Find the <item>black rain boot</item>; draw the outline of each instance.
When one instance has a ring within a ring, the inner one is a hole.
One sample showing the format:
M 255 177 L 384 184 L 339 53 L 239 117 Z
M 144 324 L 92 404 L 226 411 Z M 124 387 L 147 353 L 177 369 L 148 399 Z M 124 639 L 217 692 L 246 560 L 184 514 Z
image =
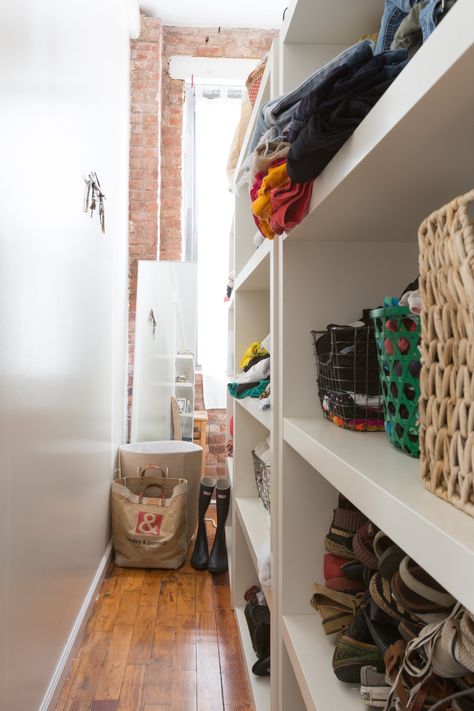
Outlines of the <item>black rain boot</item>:
M 228 570 L 228 562 L 225 532 L 225 525 L 228 514 L 230 503 L 230 484 L 228 479 L 223 478 L 217 480 L 216 491 L 217 528 L 213 545 L 209 558 L 208 568 L 210 573 L 219 573 Z
M 213 477 L 202 477 L 201 482 L 199 495 L 198 512 L 198 526 L 193 553 L 191 559 L 191 566 L 195 569 L 200 570 L 204 570 L 208 568 L 209 550 L 205 518 L 217 480 Z

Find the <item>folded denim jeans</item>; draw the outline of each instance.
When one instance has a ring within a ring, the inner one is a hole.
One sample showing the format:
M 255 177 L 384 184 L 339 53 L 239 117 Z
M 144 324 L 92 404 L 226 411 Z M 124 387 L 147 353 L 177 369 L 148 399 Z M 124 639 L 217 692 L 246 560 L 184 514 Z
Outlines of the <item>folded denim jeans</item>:
M 259 143 L 262 136 L 272 127 L 276 128 L 277 139 L 282 137 L 302 99 L 319 85 L 334 68 L 343 65 L 358 64 L 360 55 L 366 55 L 368 50 L 373 54 L 374 44 L 371 40 L 363 40 L 345 50 L 313 73 L 295 89 L 287 94 L 273 99 L 263 106 L 258 115 L 255 130 L 250 145 L 250 153 L 254 150 Z
M 343 68 L 337 69 L 328 77 L 324 83 L 307 98 L 307 112 L 312 114 L 303 129 L 292 143 L 287 159 L 288 174 L 293 182 L 305 182 L 317 177 L 377 102 L 407 62 L 407 50 L 395 50 L 374 57 L 361 67 L 352 71 L 344 72 Z
M 376 54 L 389 50 L 394 40 L 397 31 L 401 23 L 408 15 L 415 4 L 420 4 L 420 22 L 424 42 L 431 35 L 446 10 L 450 8 L 454 3 L 446 0 L 385 0 L 385 7 L 381 22 L 381 26 L 375 51 Z

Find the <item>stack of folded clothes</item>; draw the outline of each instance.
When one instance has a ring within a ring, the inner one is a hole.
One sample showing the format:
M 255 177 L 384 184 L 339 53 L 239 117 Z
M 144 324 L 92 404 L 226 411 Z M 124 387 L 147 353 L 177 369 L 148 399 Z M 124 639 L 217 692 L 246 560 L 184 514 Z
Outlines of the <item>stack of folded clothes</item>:
M 324 570 L 325 584 L 315 584 L 311 604 L 320 614 L 325 634 L 336 634 L 332 664 L 335 674 L 340 681 L 352 684 L 360 684 L 363 703 L 372 708 L 401 711 L 425 711 L 437 709 L 448 711 L 474 711 L 474 617 L 382 531 L 341 495 L 325 543 Z
M 241 359 L 240 366 L 243 372 L 237 376 L 234 382 L 228 384 L 229 393 L 235 398 L 240 399 L 247 397 L 260 398 L 265 393 L 270 382 L 270 353 L 269 348 L 270 338 L 269 336 L 263 340 L 265 341 L 252 343 L 246 350 Z
M 364 39 L 345 50 L 312 74 L 293 91 L 267 102 L 259 112 L 250 146 L 250 158 L 244 163 L 238 183 L 250 182 L 252 210 L 257 225 L 264 237 L 271 238 L 296 226 L 307 213 L 312 191 L 312 183 L 350 136 L 457 0 L 386 0 L 381 25 L 376 45 L 372 39 Z

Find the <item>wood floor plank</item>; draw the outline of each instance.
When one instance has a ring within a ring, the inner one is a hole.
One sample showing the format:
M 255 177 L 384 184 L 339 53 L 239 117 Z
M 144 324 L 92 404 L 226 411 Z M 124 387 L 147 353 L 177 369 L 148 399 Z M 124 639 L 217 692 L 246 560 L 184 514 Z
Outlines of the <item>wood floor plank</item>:
M 174 662 L 174 654 L 176 642 L 176 631 L 175 626 L 167 627 L 155 625 L 152 652 L 152 658 L 161 662 L 168 667 L 172 667 Z M 176 622 L 176 616 L 174 619 L 174 625 Z
M 87 643 L 84 643 L 81 649 L 80 662 L 65 707 L 65 711 L 82 711 L 89 708 L 93 701 L 101 667 L 106 656 L 110 638 L 110 632 L 96 631 L 90 637 Z
M 237 668 L 228 668 L 222 670 L 222 683 L 224 702 L 224 708 L 228 711 L 236 711 L 237 709 L 246 708 L 253 709 L 253 703 L 249 689 L 245 671 L 241 668 L 240 672 Z
M 214 600 L 214 610 L 225 610 L 229 611 L 232 609 L 228 573 L 224 573 L 219 575 L 214 576 L 214 584 L 213 588 Z
M 177 615 L 176 620 L 176 642 L 174 652 L 173 666 L 175 670 L 184 671 L 196 671 L 196 615 Z
M 144 692 L 144 700 L 145 706 L 151 704 L 169 707 L 171 702 L 172 690 L 172 673 L 169 666 L 165 663 L 159 662 L 147 665 L 145 673 Z
M 122 594 L 120 589 L 113 592 L 104 591 L 102 590 L 90 621 L 94 629 L 111 632 L 116 622 L 121 602 Z
M 118 701 L 102 700 L 98 701 L 94 701 L 90 707 L 89 711 L 118 711 Z
M 196 671 L 176 671 L 173 673 L 172 686 L 172 695 L 170 711 L 197 711 L 196 698 Z
M 170 706 L 168 705 L 146 704 L 144 704 L 143 711 L 170 711 Z
M 124 676 L 118 707 L 118 711 L 141 711 L 143 703 L 143 696 L 146 665 L 127 665 Z
M 141 590 L 143 586 L 144 581 L 144 577 L 145 571 L 142 569 L 135 569 L 131 568 L 126 570 L 125 574 L 124 572 L 125 581 L 123 585 L 123 591 L 137 590 Z
M 177 576 L 178 582 L 177 609 L 177 615 L 196 615 L 196 576 L 189 574 L 181 574 Z
M 122 593 L 120 606 L 119 607 L 116 623 L 126 625 L 134 625 L 141 597 L 141 590 L 127 590 Z
M 161 588 L 162 577 L 159 570 L 146 570 L 145 572 L 143 586 L 141 591 L 140 606 L 152 606 L 157 607 Z
M 158 604 L 158 609 L 156 619 L 156 625 L 167 627 L 175 626 L 177 610 L 177 605 L 178 587 L 176 575 L 173 575 L 162 579 L 160 594 Z
M 215 612 L 214 586 L 212 576 L 208 573 L 205 575 L 196 577 L 196 613 Z
M 101 669 L 95 695 L 95 700 L 117 700 L 119 699 L 132 637 L 134 630 L 134 626 L 130 625 L 116 624 L 112 633 L 108 648 L 106 657 Z
M 152 656 L 152 650 L 154 638 L 154 630 L 156 614 L 156 609 L 153 607 L 144 607 L 140 606 L 137 612 L 132 639 L 129 647 L 128 664 L 136 664 L 150 660 Z
M 64 711 L 67 700 L 70 692 L 79 666 L 80 660 L 79 656 L 77 656 L 71 660 L 68 672 L 66 677 L 59 697 L 54 711 Z
M 218 637 L 218 641 L 221 669 L 227 667 L 231 668 L 243 664 L 242 660 L 240 644 L 234 613 L 231 611 L 221 610 L 217 610 L 215 614 Z
M 215 711 L 223 711 L 223 698 L 216 623 L 214 613 L 202 613 L 197 615 L 196 636 L 197 689 L 197 711 L 207 711 L 211 709 Z

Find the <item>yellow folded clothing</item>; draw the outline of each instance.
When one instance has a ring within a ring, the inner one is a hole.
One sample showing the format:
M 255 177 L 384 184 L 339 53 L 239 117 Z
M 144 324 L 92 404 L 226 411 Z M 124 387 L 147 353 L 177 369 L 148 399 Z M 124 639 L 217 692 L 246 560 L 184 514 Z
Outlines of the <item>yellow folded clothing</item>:
M 254 358 L 258 356 L 264 356 L 268 355 L 268 351 L 261 347 L 261 342 L 254 342 L 248 347 L 244 353 L 240 362 L 240 367 L 242 371 L 250 362 Z

